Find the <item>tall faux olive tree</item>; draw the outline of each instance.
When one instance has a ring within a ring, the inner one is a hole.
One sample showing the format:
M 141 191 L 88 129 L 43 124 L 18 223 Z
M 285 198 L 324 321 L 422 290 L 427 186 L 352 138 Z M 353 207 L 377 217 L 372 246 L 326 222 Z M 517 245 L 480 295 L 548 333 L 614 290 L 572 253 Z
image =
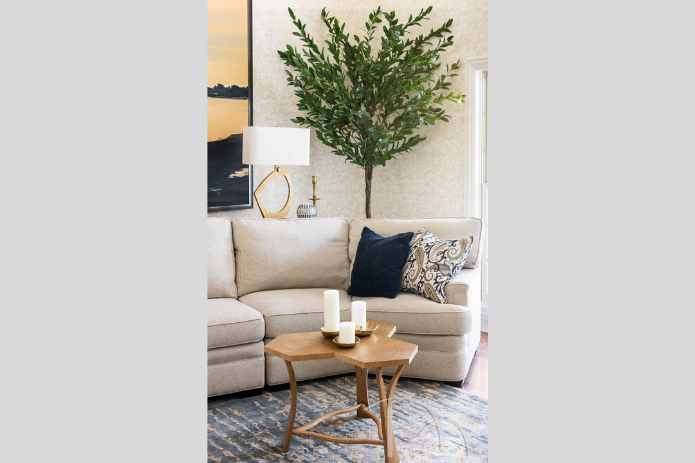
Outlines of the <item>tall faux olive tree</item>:
M 362 37 L 345 33 L 345 26 L 323 9 L 321 16 L 330 36 L 326 47 L 319 48 L 302 23 L 288 7 L 289 13 L 298 31 L 293 33 L 304 43 L 301 52 L 287 44 L 287 51 L 278 51 L 281 58 L 295 73 L 287 71 L 289 85 L 297 88 L 295 94 L 299 97 L 298 108 L 307 113 L 305 117 L 296 117 L 292 122 L 316 129 L 317 137 L 336 154 L 365 170 L 366 217 L 371 218 L 371 186 L 374 167 L 383 166 L 398 153 L 407 152 L 426 138 L 413 133 L 423 125 L 432 125 L 438 120 L 448 121 L 443 105 L 445 100 L 457 103 L 463 102 L 464 95 L 449 91 L 454 73 L 459 67 L 460 60 L 450 66 L 446 64 L 445 72 L 441 71 L 440 55 L 454 43 L 450 28 L 454 20 L 450 19 L 440 27 L 413 38 L 406 38 L 410 28 L 421 25 L 432 10 L 431 6 L 401 24 L 394 12 L 382 12 L 380 7 L 370 14 Z M 371 47 L 377 28 L 385 20 L 379 50 Z

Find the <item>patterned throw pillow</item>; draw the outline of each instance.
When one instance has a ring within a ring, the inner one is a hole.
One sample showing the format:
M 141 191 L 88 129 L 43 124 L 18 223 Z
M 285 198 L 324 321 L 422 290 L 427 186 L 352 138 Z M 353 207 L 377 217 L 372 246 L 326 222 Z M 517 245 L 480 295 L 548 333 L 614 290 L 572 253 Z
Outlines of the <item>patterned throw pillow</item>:
M 439 303 L 446 303 L 445 286 L 459 271 L 463 266 L 470 252 L 473 242 L 473 237 L 457 240 L 440 240 L 423 227 L 411 240 L 409 253 L 407 261 L 403 269 L 400 290 L 417 294 Z

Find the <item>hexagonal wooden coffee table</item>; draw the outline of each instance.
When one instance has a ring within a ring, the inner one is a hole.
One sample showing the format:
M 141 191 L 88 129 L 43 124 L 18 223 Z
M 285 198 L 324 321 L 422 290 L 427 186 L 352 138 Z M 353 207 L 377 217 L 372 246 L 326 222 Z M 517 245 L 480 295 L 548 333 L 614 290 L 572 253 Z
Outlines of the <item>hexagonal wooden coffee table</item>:
M 396 385 L 405 365 L 410 364 L 418 350 L 418 345 L 391 338 L 397 326 L 375 320 L 369 319 L 366 321 L 378 323 L 379 327 L 371 336 L 361 338 L 361 342 L 351 349 L 339 348 L 331 339 L 323 337 L 320 332 L 311 332 L 287 334 L 280 335 L 265 345 L 264 351 L 285 360 L 291 384 L 291 409 L 282 449 L 284 453 L 288 452 L 293 435 L 311 437 L 334 443 L 383 445 L 386 463 L 396 463 L 400 461 L 395 444 L 392 426 L 392 401 Z M 357 389 L 357 405 L 325 414 L 303 426 L 294 429 L 297 398 L 297 382 L 291 362 L 335 358 L 355 366 Z M 379 439 L 356 439 L 338 438 L 307 431 L 329 417 L 355 411 L 359 417 L 371 418 L 377 425 Z M 376 368 L 376 372 L 381 419 L 370 410 L 367 390 L 368 368 Z M 398 366 L 386 391 L 382 375 L 383 367 Z

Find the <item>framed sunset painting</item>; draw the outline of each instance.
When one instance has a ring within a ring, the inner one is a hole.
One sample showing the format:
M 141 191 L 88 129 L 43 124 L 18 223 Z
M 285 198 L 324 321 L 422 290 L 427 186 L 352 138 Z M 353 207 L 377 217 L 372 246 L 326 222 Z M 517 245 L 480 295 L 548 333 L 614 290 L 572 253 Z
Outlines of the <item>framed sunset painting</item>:
M 252 21 L 252 0 L 208 0 L 208 53 L 207 94 L 208 120 L 207 142 L 208 160 L 208 210 L 240 209 L 253 208 L 252 183 L 252 166 L 242 163 L 242 127 L 252 125 Z

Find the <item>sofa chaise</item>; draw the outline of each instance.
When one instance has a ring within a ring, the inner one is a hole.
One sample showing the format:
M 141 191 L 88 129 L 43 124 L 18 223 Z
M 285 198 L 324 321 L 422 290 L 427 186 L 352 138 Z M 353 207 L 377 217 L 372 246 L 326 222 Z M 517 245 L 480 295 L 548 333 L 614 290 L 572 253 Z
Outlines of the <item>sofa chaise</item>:
M 350 319 L 352 299 L 367 301 L 367 317 L 397 325 L 394 337 L 419 345 L 418 353 L 402 376 L 443 381 L 462 381 L 466 376 L 480 339 L 480 278 L 479 259 L 483 229 L 482 221 L 475 218 L 405 219 L 360 219 L 324 218 L 302 219 L 235 219 L 208 217 L 208 397 L 290 382 L 282 359 L 264 355 L 263 345 L 283 333 L 318 331 L 323 324 L 323 290 L 339 289 L 341 319 Z M 446 287 L 447 304 L 439 304 L 415 294 L 399 292 L 395 299 L 350 297 L 346 292 L 357 247 L 364 225 L 383 236 L 426 228 L 441 239 L 457 239 L 473 235 L 474 243 L 465 266 Z M 352 372 L 352 366 L 334 359 L 295 362 L 294 369 L 298 381 Z M 392 375 L 394 368 L 383 370 Z

